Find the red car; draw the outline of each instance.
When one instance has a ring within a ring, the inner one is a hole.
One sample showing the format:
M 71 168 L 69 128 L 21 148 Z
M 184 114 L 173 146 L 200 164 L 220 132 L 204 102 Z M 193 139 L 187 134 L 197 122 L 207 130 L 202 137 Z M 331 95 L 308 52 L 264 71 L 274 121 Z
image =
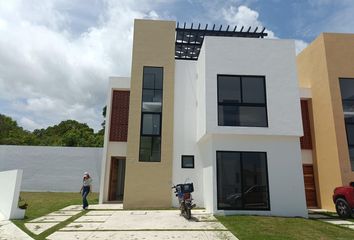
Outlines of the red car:
M 347 218 L 351 217 L 354 212 L 354 182 L 350 182 L 349 186 L 344 186 L 335 188 L 334 190 L 333 199 L 334 204 L 335 202 L 336 210 L 337 214 L 342 218 Z

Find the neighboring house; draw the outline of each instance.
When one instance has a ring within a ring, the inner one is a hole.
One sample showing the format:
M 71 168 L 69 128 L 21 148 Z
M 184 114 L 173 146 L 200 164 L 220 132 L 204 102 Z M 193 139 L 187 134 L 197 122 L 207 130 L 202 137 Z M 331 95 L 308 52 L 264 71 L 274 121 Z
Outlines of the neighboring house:
M 204 207 L 212 213 L 223 214 L 235 213 L 292 216 L 307 216 L 302 165 L 302 154 L 300 146 L 300 138 L 303 134 L 301 119 L 300 97 L 296 72 L 296 60 L 293 40 L 264 39 L 265 31 L 229 30 L 212 30 L 204 28 L 187 29 L 178 26 L 172 21 L 136 20 L 134 26 L 131 78 L 111 78 L 107 106 L 107 117 L 101 179 L 100 203 L 123 200 L 124 208 L 167 208 L 178 204 L 170 186 L 178 183 L 193 182 L 195 190 L 193 196 L 198 207 Z
M 307 147 L 313 151 L 308 150 L 306 164 L 304 168 L 306 193 L 308 202 L 311 205 L 330 210 L 334 210 L 334 206 L 332 198 L 334 188 L 343 185 L 348 185 L 350 181 L 354 181 L 354 34 L 345 34 L 323 33 L 304 50 L 298 55 L 297 60 L 298 74 L 300 86 L 307 89 L 308 95 L 302 100 L 303 112 L 308 116 L 309 124 L 304 125 L 305 136 L 308 135 Z

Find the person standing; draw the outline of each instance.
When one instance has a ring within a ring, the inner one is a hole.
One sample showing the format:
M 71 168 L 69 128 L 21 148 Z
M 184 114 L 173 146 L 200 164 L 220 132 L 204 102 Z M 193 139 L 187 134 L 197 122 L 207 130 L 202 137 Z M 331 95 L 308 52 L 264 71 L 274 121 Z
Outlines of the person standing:
M 80 192 L 82 195 L 83 209 L 87 209 L 89 205 L 87 200 L 87 196 L 91 191 L 92 193 L 92 179 L 87 171 L 86 173 L 85 171 L 83 178 L 83 184 L 81 188 Z

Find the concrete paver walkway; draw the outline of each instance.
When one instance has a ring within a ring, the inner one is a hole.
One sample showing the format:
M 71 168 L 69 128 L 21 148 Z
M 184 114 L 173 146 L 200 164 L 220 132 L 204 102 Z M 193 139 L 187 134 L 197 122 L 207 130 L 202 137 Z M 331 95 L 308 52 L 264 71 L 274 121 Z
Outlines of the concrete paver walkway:
M 139 239 L 152 240 L 188 239 L 205 240 L 221 239 L 226 240 L 236 240 L 238 239 L 211 215 L 202 210 L 196 210 L 192 211 L 193 219 L 187 220 L 179 215 L 179 211 L 175 210 L 153 210 L 128 211 L 122 210 L 122 204 L 112 204 L 110 205 L 91 205 L 88 212 L 63 228 L 47 237 L 50 240 L 59 240 L 63 239 L 70 240 L 82 240 L 87 239 L 106 240 L 110 239 L 125 240 L 135 240 Z M 80 206 L 70 206 L 60 210 L 66 213 L 68 211 L 78 211 Z M 49 219 L 46 215 L 47 221 L 44 223 L 49 223 Z M 50 219 L 53 222 L 53 213 Z M 37 219 L 41 221 L 46 219 Z
M 0 216 L 0 240 L 33 240 L 32 238 L 25 233 L 9 220 L 4 220 L 2 216 Z
M 320 220 L 320 221 L 332 224 L 337 225 L 351 229 L 353 229 L 354 231 L 354 223 L 353 221 L 343 220 L 341 219 L 337 216 L 330 216 L 325 214 L 325 213 L 318 211 L 309 211 L 309 218 L 314 219 Z
M 25 223 L 25 227 L 35 234 L 38 235 L 60 223 L 76 215 L 82 211 L 76 210 L 78 209 L 68 210 L 63 210 L 62 208 L 62 210 L 54 212 L 44 216 L 34 219 L 27 223 Z

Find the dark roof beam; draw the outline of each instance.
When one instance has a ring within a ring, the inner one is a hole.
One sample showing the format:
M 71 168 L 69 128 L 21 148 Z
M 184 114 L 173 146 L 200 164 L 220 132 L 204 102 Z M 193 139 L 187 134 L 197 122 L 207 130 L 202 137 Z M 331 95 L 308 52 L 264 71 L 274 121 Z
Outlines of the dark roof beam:
M 183 44 L 185 33 L 186 22 L 184 22 L 184 24 L 182 34 L 181 49 L 181 53 L 180 51 L 179 57 L 181 57 L 183 49 Z
M 195 53 L 194 56 L 196 58 L 198 58 L 199 54 L 199 51 L 197 54 L 195 50 L 197 45 L 201 45 L 199 44 L 194 44 L 193 49 L 193 51 L 191 52 Z M 196 43 L 197 38 L 198 40 L 199 32 L 201 24 L 199 22 L 198 29 L 197 28 L 198 31 L 195 36 L 195 40 L 194 43 Z
M 208 24 L 205 25 L 205 28 L 201 29 L 201 24 L 199 23 L 197 28 L 193 28 L 193 22 L 190 27 L 186 27 L 185 21 L 182 28 L 178 21 L 176 29 L 175 54 L 175 59 L 183 59 L 194 60 L 198 59 L 199 54 L 206 35 L 207 36 L 215 36 L 238 37 L 263 38 L 268 35 L 265 31 L 264 26 L 261 32 L 256 32 L 260 29 L 257 27 L 251 32 L 252 27 L 248 27 L 247 31 L 244 31 L 244 26 L 242 26 L 240 30 L 237 31 L 237 26 L 234 27 L 232 31 L 229 24 L 225 29 L 222 29 L 222 25 L 216 29 L 216 24 L 213 25 L 212 29 L 208 29 Z

